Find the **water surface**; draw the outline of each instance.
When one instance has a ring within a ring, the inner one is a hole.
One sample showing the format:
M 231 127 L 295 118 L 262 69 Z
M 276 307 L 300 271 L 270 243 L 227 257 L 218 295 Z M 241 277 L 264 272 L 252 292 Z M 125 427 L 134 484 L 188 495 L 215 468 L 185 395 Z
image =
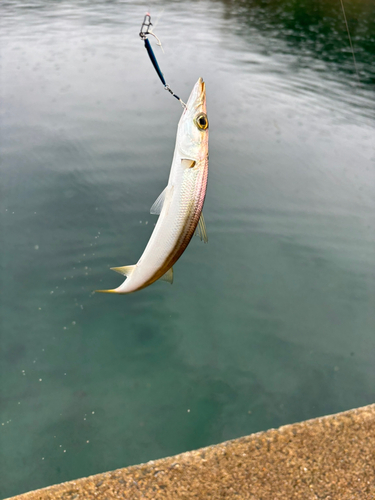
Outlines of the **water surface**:
M 1 50 L 1 283 L 0 496 L 5 497 L 70 479 L 170 455 L 272 427 L 368 404 L 375 401 L 375 278 L 374 23 L 374 4 L 366 1 L 345 2 L 361 81 L 358 85 L 339 2 L 274 0 L 138 3 L 128 1 L 13 1 L 2 3 Z M 199 75 L 206 81 L 210 134 L 210 177 L 204 211 L 209 240 L 208 246 L 194 239 L 175 268 L 175 284 L 158 283 L 131 296 L 94 295 L 93 290 L 118 286 L 122 279 L 108 268 L 136 263 L 149 238 L 156 220 L 148 210 L 167 182 L 181 106 L 161 86 L 137 34 L 144 14 L 149 8 L 155 19 L 163 11 L 155 31 L 163 42 L 165 53 L 156 52 L 167 82 L 185 100 Z

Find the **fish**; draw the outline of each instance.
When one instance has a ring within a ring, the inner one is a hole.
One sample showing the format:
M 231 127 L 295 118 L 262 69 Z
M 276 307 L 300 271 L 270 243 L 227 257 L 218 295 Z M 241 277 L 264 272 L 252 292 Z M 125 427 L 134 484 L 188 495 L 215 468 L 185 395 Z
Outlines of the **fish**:
M 137 263 L 132 265 L 110 268 L 126 277 L 125 281 L 117 288 L 97 291 L 103 293 L 127 294 L 143 289 L 160 279 L 173 284 L 173 266 L 181 256 L 195 233 L 205 242 L 208 241 L 206 229 L 202 211 L 206 193 L 208 174 L 208 150 L 209 126 L 206 107 L 206 86 L 201 76 L 196 83 L 185 106 L 177 127 L 176 143 L 168 183 L 166 187 L 152 206 L 149 213 L 159 215 L 158 220 L 144 251 Z

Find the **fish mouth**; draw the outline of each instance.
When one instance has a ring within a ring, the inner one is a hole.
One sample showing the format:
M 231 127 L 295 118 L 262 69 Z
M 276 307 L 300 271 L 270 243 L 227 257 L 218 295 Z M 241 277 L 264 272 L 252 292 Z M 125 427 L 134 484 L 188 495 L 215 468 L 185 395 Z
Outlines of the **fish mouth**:
M 200 89 L 201 93 L 204 93 L 205 95 L 205 83 L 202 78 L 203 77 L 199 77 L 197 84 L 200 85 Z
M 205 83 L 202 78 L 200 76 L 196 84 L 198 95 L 199 100 L 204 101 L 205 103 L 206 95 L 206 88 Z
M 194 87 L 187 103 L 187 108 L 196 110 L 202 112 L 206 113 L 206 88 L 205 83 L 200 76 Z

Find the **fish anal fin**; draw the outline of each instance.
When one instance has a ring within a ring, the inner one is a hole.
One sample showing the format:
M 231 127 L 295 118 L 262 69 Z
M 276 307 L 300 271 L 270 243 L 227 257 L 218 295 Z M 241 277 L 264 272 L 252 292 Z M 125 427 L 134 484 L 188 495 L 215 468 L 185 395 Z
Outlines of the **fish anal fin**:
M 203 214 L 202 212 L 198 223 L 198 224 L 196 228 L 195 235 L 199 237 L 201 241 L 205 242 L 203 243 L 208 243 L 208 239 L 205 222 L 204 219 Z
M 165 200 L 167 189 L 168 186 L 167 186 L 158 197 L 153 204 L 150 210 L 150 214 L 159 215 L 160 215 Z
M 129 265 L 131 266 L 114 267 L 110 269 L 113 270 L 115 270 L 114 271 L 127 277 L 129 277 L 135 269 L 136 265 Z
M 196 165 L 196 161 L 195 160 L 187 159 L 181 159 L 181 163 L 182 167 L 188 169 L 192 168 Z
M 171 284 L 173 283 L 173 267 L 171 267 L 160 279 L 160 280 L 165 281 Z

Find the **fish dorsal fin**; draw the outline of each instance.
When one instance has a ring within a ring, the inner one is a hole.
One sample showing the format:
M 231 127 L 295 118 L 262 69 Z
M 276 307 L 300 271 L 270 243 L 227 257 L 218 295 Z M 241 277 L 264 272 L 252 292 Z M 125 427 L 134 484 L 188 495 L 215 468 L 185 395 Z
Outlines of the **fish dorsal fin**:
M 160 280 L 168 282 L 171 284 L 173 283 L 173 267 L 171 267 L 160 279 Z
M 208 239 L 207 234 L 203 213 L 202 212 L 198 223 L 198 224 L 196 228 L 195 235 L 199 237 L 201 241 L 205 242 L 203 243 L 208 243 Z
M 195 160 L 187 159 L 181 159 L 181 163 L 182 167 L 188 169 L 192 168 L 196 165 L 196 161 Z
M 127 277 L 129 277 L 135 269 L 136 265 L 129 265 L 131 266 L 114 267 L 110 269 L 113 270 L 115 270 L 114 271 Z
M 159 215 L 160 215 L 161 211 L 162 210 L 166 195 L 168 186 L 167 186 L 158 197 L 152 206 L 150 210 L 150 214 Z

